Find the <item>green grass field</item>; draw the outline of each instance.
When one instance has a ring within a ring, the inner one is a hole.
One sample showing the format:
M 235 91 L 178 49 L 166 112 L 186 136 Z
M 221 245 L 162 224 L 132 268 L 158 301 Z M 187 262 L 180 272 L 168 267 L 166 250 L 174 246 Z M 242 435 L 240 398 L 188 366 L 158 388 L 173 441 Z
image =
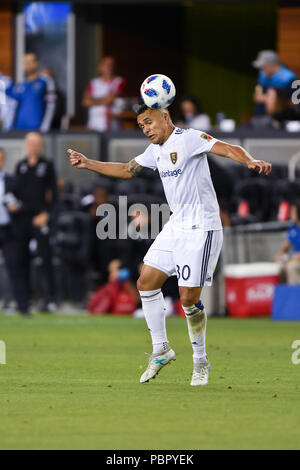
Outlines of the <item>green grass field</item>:
M 157 378 L 146 384 L 139 384 L 139 378 L 147 363 L 146 351 L 151 352 L 150 338 L 144 321 L 128 317 L 104 316 L 100 317 L 51 315 L 37 315 L 32 318 L 8 317 L 0 314 L 0 339 L 6 342 L 6 365 L 0 365 L 0 449 L 134 449 L 138 450 L 203 449 L 300 449 L 300 365 L 294 365 L 291 360 L 293 340 L 300 339 L 300 325 L 292 322 L 273 322 L 267 318 L 242 320 L 227 318 L 208 318 L 207 349 L 212 368 L 209 386 L 192 388 L 189 384 L 192 370 L 191 350 L 185 320 L 179 317 L 167 319 L 168 337 L 177 354 L 177 361 L 162 370 Z

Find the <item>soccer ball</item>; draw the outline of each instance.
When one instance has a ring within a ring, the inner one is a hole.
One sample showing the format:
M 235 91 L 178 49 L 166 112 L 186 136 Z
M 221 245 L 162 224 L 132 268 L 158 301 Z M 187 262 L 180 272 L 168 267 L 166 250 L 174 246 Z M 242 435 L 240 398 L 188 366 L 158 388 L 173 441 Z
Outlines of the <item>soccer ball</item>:
M 170 78 L 164 75 L 160 74 L 153 74 L 146 78 L 142 84 L 140 89 L 141 97 L 145 105 L 150 108 L 154 109 L 167 108 L 173 101 L 175 97 L 176 91 L 174 84 Z

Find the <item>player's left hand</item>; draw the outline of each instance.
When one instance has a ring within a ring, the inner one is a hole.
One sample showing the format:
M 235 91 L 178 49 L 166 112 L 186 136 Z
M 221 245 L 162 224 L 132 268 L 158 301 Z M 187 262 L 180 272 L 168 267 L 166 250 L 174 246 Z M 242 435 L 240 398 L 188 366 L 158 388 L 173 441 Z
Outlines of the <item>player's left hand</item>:
M 261 175 L 269 175 L 272 169 L 272 167 L 271 163 L 259 160 L 254 160 L 248 164 L 248 168 L 251 170 L 256 170 Z

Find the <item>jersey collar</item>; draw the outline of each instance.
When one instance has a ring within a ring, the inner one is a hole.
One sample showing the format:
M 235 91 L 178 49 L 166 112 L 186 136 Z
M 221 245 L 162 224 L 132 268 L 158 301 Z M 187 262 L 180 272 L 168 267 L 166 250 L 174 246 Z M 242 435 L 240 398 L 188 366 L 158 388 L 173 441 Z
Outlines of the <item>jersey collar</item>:
M 178 127 L 175 126 L 172 132 L 168 138 L 161 146 L 162 147 L 163 147 L 170 142 L 170 140 L 174 137 L 175 133 L 178 128 Z

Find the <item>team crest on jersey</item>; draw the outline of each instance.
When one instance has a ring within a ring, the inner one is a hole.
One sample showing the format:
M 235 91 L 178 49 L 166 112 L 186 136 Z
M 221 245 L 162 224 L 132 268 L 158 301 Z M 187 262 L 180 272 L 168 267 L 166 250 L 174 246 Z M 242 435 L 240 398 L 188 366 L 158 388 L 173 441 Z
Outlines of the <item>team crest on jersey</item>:
M 20 169 L 20 173 L 25 174 L 27 172 L 28 168 L 26 163 L 25 162 L 21 164 Z
M 46 173 L 47 167 L 45 163 L 41 162 L 42 163 L 39 163 L 36 169 L 36 176 L 40 177 L 44 177 Z
M 213 137 L 205 133 L 202 133 L 201 135 L 201 139 L 202 138 L 209 141 L 212 140 Z
M 177 163 L 178 157 L 177 152 L 172 152 L 171 154 L 170 152 L 170 156 L 171 162 L 175 165 Z

